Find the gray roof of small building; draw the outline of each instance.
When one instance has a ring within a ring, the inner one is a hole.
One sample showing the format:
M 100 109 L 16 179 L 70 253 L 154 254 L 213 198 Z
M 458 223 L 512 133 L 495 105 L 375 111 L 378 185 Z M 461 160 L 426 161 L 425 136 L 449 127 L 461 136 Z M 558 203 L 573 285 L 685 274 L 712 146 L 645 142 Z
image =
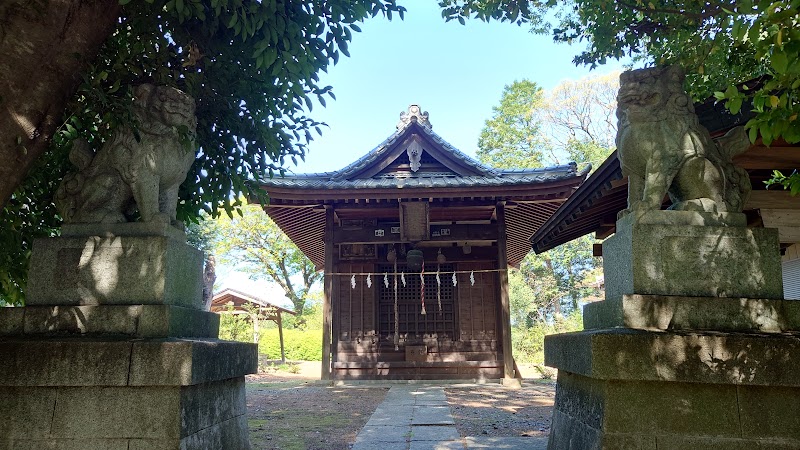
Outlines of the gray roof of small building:
M 429 124 L 419 124 L 417 120 L 411 120 L 397 127 L 397 131 L 372 150 L 360 158 L 338 171 L 300 174 L 288 174 L 283 177 L 268 178 L 260 181 L 266 186 L 300 189 L 362 189 L 483 187 L 534 184 L 568 179 L 588 174 L 588 168 L 579 172 L 575 163 L 534 169 L 522 169 L 500 170 L 485 165 L 465 154 L 446 141 L 432 130 Z M 401 175 L 381 174 L 368 178 L 354 178 L 357 174 L 383 159 L 411 131 L 425 136 L 431 141 L 437 144 L 453 158 L 477 174 L 464 176 L 455 173 L 433 172 L 414 172 Z

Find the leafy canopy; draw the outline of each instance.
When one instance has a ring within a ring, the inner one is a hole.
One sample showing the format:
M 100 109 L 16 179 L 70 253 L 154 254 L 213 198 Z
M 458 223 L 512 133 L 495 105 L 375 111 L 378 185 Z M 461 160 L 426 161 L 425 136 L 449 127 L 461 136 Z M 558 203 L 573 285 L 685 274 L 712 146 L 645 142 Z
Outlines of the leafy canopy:
M 550 92 L 546 92 L 530 80 L 516 81 L 504 88 L 500 101 L 481 133 L 477 155 L 483 163 L 502 168 L 535 168 L 547 164 L 561 163 L 563 158 L 568 157 L 577 162 L 596 164 L 603 161 L 612 151 L 611 145 L 616 132 L 615 125 L 608 118 L 613 115 L 616 108 L 615 98 L 609 92 L 616 92 L 616 74 L 599 77 L 588 77 L 576 82 L 564 81 Z M 586 236 L 539 255 L 530 253 L 522 260 L 519 273 L 511 273 L 510 298 L 514 326 L 523 331 L 569 312 L 578 310 L 581 302 L 597 298 L 598 290 L 593 281 L 600 272 L 599 260 L 592 255 L 592 239 Z
M 70 166 L 66 156 L 75 138 L 85 139 L 96 151 L 119 126 L 136 125 L 132 114 L 132 93 L 130 87 L 144 82 L 174 86 L 195 97 L 197 105 L 199 152 L 180 193 L 179 216 L 184 221 L 197 221 L 202 211 L 214 216 L 224 209 L 229 215 L 241 204 L 237 199 L 246 196 L 267 201 L 254 180 L 282 173 L 288 162 L 303 158 L 308 143 L 323 125 L 309 117 L 314 100 L 323 105 L 334 96 L 330 86 L 320 86 L 318 75 L 344 55 L 349 57 L 348 45 L 364 19 L 382 14 L 389 18 L 406 10 L 390 0 L 120 0 L 124 6 L 116 28 L 97 55 L 74 55 L 90 62 L 54 136 L 50 150 L 36 165 L 0 214 L 0 302 L 23 303 L 31 244 L 35 237 L 56 235 L 60 220 L 52 203 L 52 194 Z
M 312 289 L 322 278 L 322 274 L 316 271 L 313 264 L 294 244 L 263 211 L 259 205 L 244 205 L 234 217 L 223 216 L 216 219 L 203 221 L 198 227 L 194 227 L 206 243 L 211 252 L 217 255 L 219 261 L 229 266 L 247 273 L 254 279 L 264 279 L 277 284 L 283 289 L 285 295 L 292 303 L 297 314 L 302 317 L 307 302 L 312 294 Z
M 439 0 L 445 18 L 463 23 L 465 18 L 473 17 L 483 20 L 497 20 L 531 24 L 535 31 L 551 33 L 556 42 L 583 43 L 586 47 L 574 57 L 574 63 L 595 66 L 606 62 L 610 58 L 619 59 L 626 56 L 651 64 L 680 64 L 687 69 L 687 86 L 694 99 L 701 100 L 713 95 L 726 102 L 726 107 L 735 115 L 746 105 L 756 114 L 746 125 L 752 142 L 760 136 L 767 146 L 780 136 L 789 143 L 800 143 L 800 0 L 722 0 L 710 2 L 687 0 Z M 760 83 L 750 87 L 742 83 L 762 76 Z M 784 185 L 791 186 L 792 178 L 786 176 Z

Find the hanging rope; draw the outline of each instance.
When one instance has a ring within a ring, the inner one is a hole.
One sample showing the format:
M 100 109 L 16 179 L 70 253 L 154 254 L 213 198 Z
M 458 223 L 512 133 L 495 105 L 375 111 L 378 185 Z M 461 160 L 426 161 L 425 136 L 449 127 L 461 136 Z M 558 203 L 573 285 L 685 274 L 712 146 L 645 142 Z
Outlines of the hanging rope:
M 437 264 L 436 280 L 437 284 L 437 301 L 440 314 L 442 311 L 441 290 L 441 286 L 440 271 L 439 272 L 440 266 L 441 265 Z
M 444 275 L 455 274 L 487 273 L 504 272 L 511 270 L 509 269 L 482 269 L 480 270 L 469 270 L 449 271 L 445 271 L 439 272 Z M 384 274 L 381 272 L 333 272 L 328 274 L 334 276 L 345 276 L 349 277 L 354 275 L 357 276 L 365 276 L 370 275 L 379 276 Z
M 425 302 L 425 290 L 424 267 L 424 263 L 423 261 L 420 276 L 420 288 L 421 310 L 421 315 L 426 315 Z
M 398 295 L 398 286 L 397 267 L 397 263 L 395 260 L 394 265 L 394 270 L 393 274 L 394 282 L 394 339 L 395 351 L 399 350 L 399 318 Z

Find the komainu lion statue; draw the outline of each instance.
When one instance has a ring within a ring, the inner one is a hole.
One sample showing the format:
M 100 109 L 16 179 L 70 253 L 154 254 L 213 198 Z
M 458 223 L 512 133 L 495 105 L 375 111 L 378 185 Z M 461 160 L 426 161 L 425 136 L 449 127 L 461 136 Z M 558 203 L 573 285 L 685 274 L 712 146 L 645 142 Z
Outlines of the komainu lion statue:
M 683 89 L 684 73 L 678 65 L 661 68 L 647 68 L 623 73 L 620 78 L 617 115 L 619 122 L 616 144 L 623 175 L 628 177 L 628 209 L 622 213 L 660 209 L 664 197 L 668 194 L 672 202 L 670 209 L 717 213 L 741 211 L 752 187 L 745 170 L 732 165 L 731 158 L 749 148 L 749 141 L 742 127 L 734 129 L 715 143 L 706 129 L 700 125 L 690 98 Z
M 193 143 L 196 129 L 195 102 L 190 96 L 174 88 L 144 84 L 135 88 L 134 112 L 138 120 L 138 137 L 131 127 L 121 127 L 95 155 L 84 141 L 76 141 L 69 155 L 71 162 L 78 168 L 77 172 L 68 173 L 56 191 L 55 203 L 66 223 L 116 223 L 128 221 L 135 202 L 141 220 L 145 222 L 156 221 L 176 225 L 176 213 L 178 190 L 195 158 Z M 187 138 L 191 145 L 187 148 Z

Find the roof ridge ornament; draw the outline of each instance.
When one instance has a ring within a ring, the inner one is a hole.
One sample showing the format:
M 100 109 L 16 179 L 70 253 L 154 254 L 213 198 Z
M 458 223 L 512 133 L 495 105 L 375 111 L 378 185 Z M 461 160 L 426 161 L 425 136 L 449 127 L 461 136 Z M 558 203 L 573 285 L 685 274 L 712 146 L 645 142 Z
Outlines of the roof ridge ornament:
M 418 104 L 411 104 L 408 108 L 408 112 L 400 112 L 400 119 L 397 125 L 397 130 L 407 127 L 412 121 L 416 121 L 421 126 L 427 129 L 432 129 L 432 126 L 429 120 L 429 116 L 428 112 L 423 112 Z

